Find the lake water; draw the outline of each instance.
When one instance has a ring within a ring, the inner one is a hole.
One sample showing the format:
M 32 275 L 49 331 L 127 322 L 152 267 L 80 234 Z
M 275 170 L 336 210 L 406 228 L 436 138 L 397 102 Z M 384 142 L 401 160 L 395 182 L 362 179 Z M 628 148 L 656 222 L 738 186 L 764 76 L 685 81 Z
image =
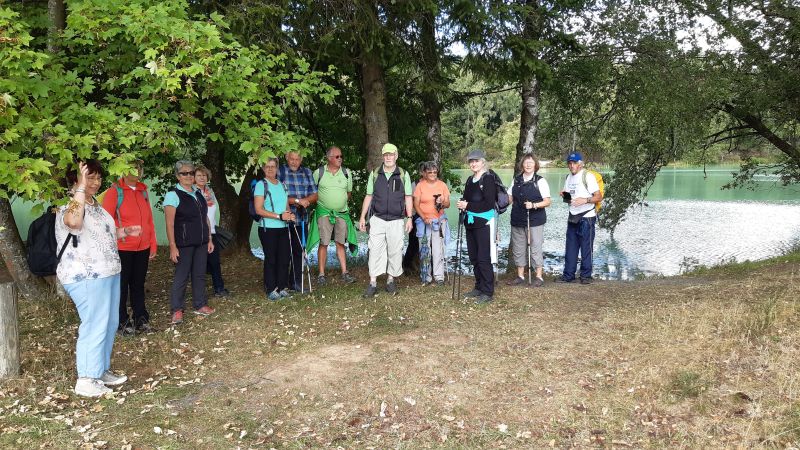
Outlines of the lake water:
M 757 260 L 779 255 L 800 245 L 800 187 L 779 187 L 771 177 L 759 177 L 757 190 L 720 190 L 721 186 L 729 182 L 735 167 L 710 167 L 705 172 L 700 168 L 666 168 L 659 173 L 648 195 L 646 206 L 638 206 L 631 210 L 612 236 L 604 230 L 598 228 L 594 256 L 594 273 L 598 278 L 625 280 L 654 275 L 673 275 L 698 265 L 711 265 L 732 261 Z M 555 198 L 548 210 L 548 221 L 544 228 L 545 273 L 560 273 L 563 266 L 567 205 Z M 18 225 L 24 236 L 31 221 L 29 203 L 16 201 L 11 205 Z M 559 191 L 567 170 L 545 168 L 539 172 L 548 181 L 554 196 Z M 510 234 L 509 212 L 499 219 L 500 248 L 507 248 Z M 455 240 L 458 212 L 453 205 L 447 212 L 450 219 L 453 238 L 448 253 L 454 261 L 456 252 Z M 162 212 L 156 209 L 155 216 L 159 244 L 166 244 Z M 256 255 L 260 255 L 260 245 L 254 228 L 250 240 Z M 512 171 L 497 170 L 506 185 L 510 184 Z M 362 261 L 366 252 L 366 236 L 361 235 L 361 257 Z M 501 251 L 500 271 L 506 266 L 505 252 Z M 329 265 L 335 265 L 335 256 L 331 250 Z M 466 261 L 466 244 L 463 245 L 462 260 Z M 466 179 L 469 171 L 461 171 L 462 178 Z M 316 250 L 309 255 L 314 259 Z M 152 196 L 151 203 L 158 200 Z

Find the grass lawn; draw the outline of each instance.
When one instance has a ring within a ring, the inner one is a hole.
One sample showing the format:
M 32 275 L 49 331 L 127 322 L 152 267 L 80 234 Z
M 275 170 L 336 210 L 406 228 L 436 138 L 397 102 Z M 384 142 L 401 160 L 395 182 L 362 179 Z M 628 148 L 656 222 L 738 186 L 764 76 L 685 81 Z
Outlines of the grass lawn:
M 361 298 L 366 272 L 356 269 L 357 285 L 342 285 L 338 278 L 311 294 L 271 304 L 262 295 L 260 262 L 249 256 L 224 259 L 223 270 L 232 298 L 211 301 L 219 313 L 206 318 L 188 314 L 183 325 L 169 327 L 168 292 L 172 273 L 163 249 L 152 265 L 148 285 L 148 305 L 157 333 L 116 339 L 112 367 L 131 378 L 110 397 L 89 401 L 74 395 L 74 348 L 78 322 L 72 304 L 58 299 L 36 303 L 20 302 L 23 375 L 0 383 L 0 448 L 392 448 L 691 447 L 800 447 L 800 257 L 796 254 L 767 261 L 709 269 L 686 276 L 630 282 L 596 282 L 593 286 L 548 284 L 537 289 L 499 285 L 493 305 L 479 306 L 451 299 L 451 288 L 420 287 L 416 277 L 402 277 L 397 297 Z M 463 291 L 471 290 L 471 279 L 465 279 Z

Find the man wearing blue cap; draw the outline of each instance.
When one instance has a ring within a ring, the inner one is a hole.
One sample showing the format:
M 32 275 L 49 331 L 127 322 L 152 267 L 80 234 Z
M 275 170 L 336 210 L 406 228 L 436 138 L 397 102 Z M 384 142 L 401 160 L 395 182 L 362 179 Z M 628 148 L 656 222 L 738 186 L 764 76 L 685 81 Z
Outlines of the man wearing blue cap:
M 603 200 L 596 178 L 592 175 L 585 172 L 582 154 L 574 152 L 567 156 L 567 162 L 570 173 L 565 179 L 563 190 L 560 193 L 565 202 L 569 202 L 569 215 L 566 235 L 565 264 L 561 277 L 557 278 L 556 282 L 569 283 L 575 281 L 578 257 L 579 251 L 581 256 L 580 275 L 580 284 L 592 284 L 592 256 L 596 217 L 595 205 Z

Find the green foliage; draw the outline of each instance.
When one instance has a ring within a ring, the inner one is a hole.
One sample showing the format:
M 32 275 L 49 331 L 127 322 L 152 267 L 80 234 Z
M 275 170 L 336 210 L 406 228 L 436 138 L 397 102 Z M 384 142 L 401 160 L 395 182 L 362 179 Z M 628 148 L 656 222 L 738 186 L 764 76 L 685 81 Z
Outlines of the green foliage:
M 129 170 L 131 160 L 141 156 L 170 155 L 181 156 L 186 150 L 208 141 L 225 142 L 230 152 L 242 162 L 237 169 L 241 173 L 247 166 L 292 149 L 307 150 L 313 143 L 304 133 L 293 131 L 287 125 L 288 108 L 307 109 L 314 99 L 330 103 L 337 92 L 321 80 L 327 74 L 315 71 L 302 59 L 290 59 L 284 54 L 268 54 L 255 47 L 242 47 L 229 32 L 221 15 L 213 13 L 204 18 L 190 19 L 185 0 L 135 0 L 117 3 L 100 0 L 71 1 L 66 29 L 60 39 L 60 52 L 50 55 L 32 48 L 25 18 L 7 9 L 0 10 L 0 30 L 12 46 L 3 46 L 0 92 L 5 93 L 0 123 L 5 131 L 0 146 L 0 183 L 9 187 L 1 192 L 30 199 L 58 197 L 60 172 L 76 158 L 95 157 L 105 162 L 107 170 L 116 176 Z

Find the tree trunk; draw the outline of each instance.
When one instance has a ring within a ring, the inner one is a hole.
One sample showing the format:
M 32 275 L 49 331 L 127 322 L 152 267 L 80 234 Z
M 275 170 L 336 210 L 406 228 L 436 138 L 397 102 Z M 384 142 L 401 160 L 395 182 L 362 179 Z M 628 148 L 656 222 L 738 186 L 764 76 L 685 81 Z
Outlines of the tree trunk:
M 66 12 L 64 0 L 48 0 L 48 19 L 49 23 L 48 30 L 48 52 L 53 53 L 58 52 L 59 48 L 60 36 L 66 25 Z
M 251 249 L 250 244 L 250 234 L 254 223 L 249 214 L 249 204 L 252 194 L 250 187 L 251 182 L 256 178 L 254 174 L 262 169 L 259 168 L 249 168 L 245 174 L 239 193 L 236 209 L 233 213 L 237 218 L 236 225 L 231 228 L 235 236 L 232 248 L 234 252 L 250 254 Z
M 11 205 L 7 199 L 0 198 L 0 254 L 10 275 L 17 284 L 17 288 L 24 297 L 29 300 L 36 300 L 45 298 L 50 295 L 51 291 L 44 279 L 34 275 L 30 272 L 25 255 L 25 249 L 12 213 Z
M 440 167 L 442 160 L 441 135 L 441 115 L 442 107 L 439 94 L 441 90 L 447 89 L 447 84 L 440 74 L 440 66 L 439 53 L 436 41 L 435 28 L 435 14 L 429 10 L 422 15 L 419 22 L 420 32 L 421 57 L 423 80 L 421 91 L 421 97 L 426 123 L 426 143 L 429 159 L 435 162 Z
M 524 153 L 534 153 L 536 148 L 536 140 L 539 124 L 540 105 L 541 95 L 540 82 L 536 76 L 524 81 L 522 85 L 522 109 L 521 114 L 519 139 L 516 148 L 515 163 L 519 161 Z
M 386 91 L 382 67 L 376 62 L 371 60 L 367 54 L 367 60 L 362 62 L 360 66 L 363 115 L 362 120 L 365 134 L 367 153 L 367 164 L 366 169 L 370 171 L 379 166 L 382 162 L 381 148 L 388 140 L 388 120 L 386 106 Z
M 19 337 L 17 306 L 17 294 L 14 282 L 9 278 L 0 273 L 0 380 L 7 378 L 17 377 L 20 372 L 20 360 Z
M 229 183 L 225 171 L 225 143 L 218 141 L 207 141 L 206 152 L 201 160 L 212 173 L 212 186 L 219 202 L 220 218 L 220 225 L 233 232 L 235 236 L 233 243 L 226 248 L 225 253 L 231 253 L 250 250 L 249 243 L 250 226 L 252 226 L 252 221 L 249 216 L 248 211 L 249 193 L 250 195 L 249 184 L 252 176 L 243 183 L 242 194 L 236 192 L 235 187 Z M 244 217 L 240 214 L 244 208 Z

